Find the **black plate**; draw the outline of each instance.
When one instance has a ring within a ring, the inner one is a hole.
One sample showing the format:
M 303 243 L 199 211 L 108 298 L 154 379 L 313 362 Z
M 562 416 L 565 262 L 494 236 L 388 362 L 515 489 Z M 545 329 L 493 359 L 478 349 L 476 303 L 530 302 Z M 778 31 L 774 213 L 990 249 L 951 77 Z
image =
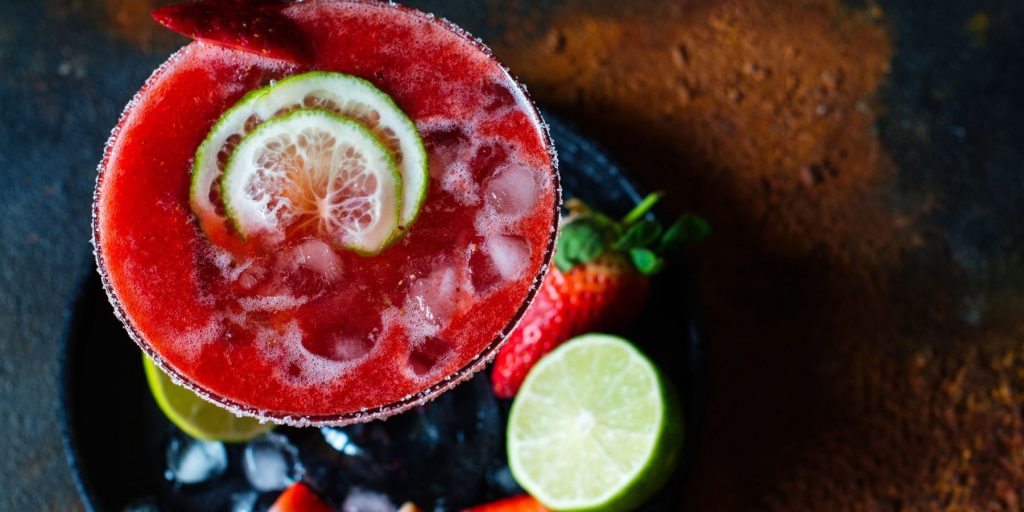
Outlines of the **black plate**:
M 209 483 L 181 488 L 164 479 L 165 446 L 177 430 L 158 410 L 145 383 L 138 350 L 112 312 L 91 260 L 67 325 L 60 379 L 64 445 L 79 490 L 90 511 L 118 511 L 141 500 L 159 504 L 159 510 L 226 510 L 229 496 L 247 486 L 239 467 L 241 446 L 228 446 L 229 466 L 225 474 Z M 353 427 L 353 436 L 391 436 L 392 442 L 414 442 L 416 425 L 461 409 L 489 407 L 497 414 L 492 422 L 469 421 L 470 425 L 451 424 L 425 458 L 426 450 L 404 448 L 380 456 L 389 458 L 384 465 L 341 459 L 325 444 L 318 429 L 278 429 L 301 448 L 305 458 L 335 457 L 332 467 L 343 473 L 333 478 L 391 493 L 398 500 L 414 498 L 423 506 L 440 494 L 450 494 L 448 502 L 435 502 L 435 508 L 450 509 L 507 494 L 511 490 L 490 484 L 480 475 L 504 464 L 504 420 L 509 404 L 489 398 L 484 377 L 479 376 L 421 409 L 413 410 L 385 422 Z M 628 333 L 673 381 L 683 401 L 686 429 L 682 460 L 671 483 L 645 506 L 643 510 L 673 510 L 679 502 L 681 489 L 692 465 L 702 420 L 704 395 L 704 350 L 691 278 L 682 265 L 675 265 L 655 280 L 650 305 L 634 332 Z M 608 213 L 622 215 L 643 197 L 638 188 L 597 146 L 566 125 L 546 115 L 559 156 L 564 198 L 578 198 Z M 484 463 L 485 469 L 448 475 L 469 458 Z M 388 475 L 382 484 L 380 473 L 368 476 L 368 467 L 375 464 Z M 445 442 L 443 435 L 460 436 L 462 445 Z M 469 473 L 477 479 L 475 484 L 466 482 Z M 483 395 L 488 403 L 479 405 Z

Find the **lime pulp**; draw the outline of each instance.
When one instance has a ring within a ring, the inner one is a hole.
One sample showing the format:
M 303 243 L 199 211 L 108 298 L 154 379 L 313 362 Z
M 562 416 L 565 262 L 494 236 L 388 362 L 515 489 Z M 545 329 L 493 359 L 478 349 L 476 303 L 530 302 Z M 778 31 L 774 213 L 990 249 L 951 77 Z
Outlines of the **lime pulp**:
M 519 484 L 547 507 L 559 511 L 623 511 L 637 507 L 666 482 L 675 465 L 682 439 L 682 416 L 674 394 L 655 366 L 628 341 L 611 335 L 587 334 L 566 342 L 540 360 L 528 375 L 513 404 L 509 418 L 507 446 L 510 468 Z
M 241 442 L 251 439 L 272 429 L 274 425 L 270 423 L 261 423 L 256 419 L 239 417 L 228 411 L 204 400 L 190 390 L 174 383 L 171 378 L 144 354 L 143 359 L 144 370 L 150 390 L 157 404 L 166 417 L 180 429 L 194 438 L 210 441 Z

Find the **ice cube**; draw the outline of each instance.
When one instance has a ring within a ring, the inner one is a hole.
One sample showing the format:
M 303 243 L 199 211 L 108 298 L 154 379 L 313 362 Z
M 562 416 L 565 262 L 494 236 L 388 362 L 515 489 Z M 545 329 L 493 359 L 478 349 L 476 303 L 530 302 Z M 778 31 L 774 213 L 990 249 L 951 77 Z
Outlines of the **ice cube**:
M 469 265 L 470 277 L 474 292 L 479 295 L 483 295 L 488 293 L 498 284 L 502 282 L 502 277 L 495 265 L 492 262 L 491 256 L 484 248 L 484 242 L 481 238 L 470 250 Z
M 330 245 L 317 238 L 309 238 L 291 250 L 292 259 L 301 267 L 313 271 L 323 278 L 325 282 L 332 283 L 340 277 L 342 264 L 341 258 Z
M 529 264 L 531 252 L 528 243 L 522 238 L 517 236 L 501 235 L 495 235 L 488 238 L 485 243 L 486 250 L 490 256 L 492 262 L 500 275 L 506 280 L 514 280 L 520 278 Z
M 451 351 L 452 347 L 450 342 L 441 338 L 435 337 L 427 337 L 419 344 L 413 348 L 410 354 L 408 364 L 413 373 L 419 376 L 427 375 L 433 370 L 447 353 Z
M 235 493 L 230 496 L 230 512 L 255 512 L 256 504 L 259 498 L 259 494 L 253 491 L 244 491 L 246 492 Z
M 374 345 L 375 340 L 368 337 L 361 337 L 349 335 L 336 336 L 328 349 L 325 353 L 318 353 L 334 361 L 354 361 L 359 359 L 371 351 Z
M 298 449 L 283 435 L 272 433 L 268 433 L 249 442 L 244 451 L 242 460 L 243 470 L 251 486 L 260 492 L 283 490 L 299 479 L 304 471 L 299 459 Z
M 477 146 L 469 163 L 469 167 L 473 175 L 478 182 L 496 174 L 498 168 L 505 164 L 508 160 L 508 150 L 502 143 L 495 140 L 482 139 L 476 141 Z
M 167 468 L 164 476 L 169 480 L 181 485 L 197 484 L 211 479 L 224 473 L 228 464 L 226 447 L 220 442 L 198 440 L 187 436 L 182 435 L 173 437 L 169 443 L 166 452 L 166 458 Z
M 342 512 L 397 512 L 397 508 L 386 495 L 381 493 L 354 487 L 347 496 L 342 506 Z
M 160 508 L 155 503 L 155 498 L 144 498 L 134 501 L 122 509 L 122 512 L 160 512 Z
M 271 274 L 266 258 L 260 258 L 239 267 L 239 270 L 235 274 L 234 282 L 239 292 L 244 293 L 254 292 L 260 287 Z
M 361 293 L 341 294 L 334 293 L 323 298 L 318 305 L 324 311 L 345 312 L 341 315 L 329 315 L 304 322 L 301 344 L 310 353 L 336 363 L 353 363 L 362 359 L 374 349 L 383 331 L 381 310 L 378 305 L 365 299 L 365 295 Z
M 436 268 L 426 277 L 415 280 L 409 288 L 404 307 L 405 322 L 410 338 L 421 339 L 435 334 L 446 326 L 456 309 L 456 293 L 458 284 L 457 273 L 453 267 L 447 266 L 441 266 Z
M 514 164 L 501 168 L 496 175 L 488 181 L 485 190 L 484 200 L 499 214 L 519 218 L 527 214 L 534 205 L 538 194 L 538 186 L 534 173 L 530 167 Z
M 461 149 L 468 143 L 468 139 L 462 130 L 456 126 L 443 126 L 424 133 L 423 138 L 428 154 L 429 175 L 436 181 L 446 174 L 449 167 L 460 158 Z
M 327 243 L 315 238 L 309 238 L 301 243 L 278 254 L 274 264 L 275 274 L 272 285 L 268 286 L 268 292 L 277 295 L 287 295 L 313 297 L 319 296 L 329 285 L 337 281 L 342 273 L 342 259 Z
M 321 433 L 326 443 L 337 451 L 349 456 L 358 456 L 364 453 L 360 447 L 352 441 L 349 435 L 342 429 L 331 427 L 321 427 Z
M 485 479 L 494 460 L 501 457 L 503 446 L 502 416 L 490 386 L 490 378 L 482 371 L 469 382 L 459 386 L 426 405 L 416 408 L 387 420 L 338 428 L 321 428 L 324 449 L 333 452 L 331 467 L 340 468 L 352 485 L 381 491 L 403 500 L 411 500 L 427 510 L 457 510 L 482 501 Z

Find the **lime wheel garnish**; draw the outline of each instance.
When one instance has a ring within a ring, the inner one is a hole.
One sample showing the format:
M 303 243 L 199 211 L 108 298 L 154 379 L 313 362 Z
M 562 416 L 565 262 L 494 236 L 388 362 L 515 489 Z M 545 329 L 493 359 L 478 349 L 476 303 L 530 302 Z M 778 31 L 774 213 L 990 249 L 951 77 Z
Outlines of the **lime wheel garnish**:
M 392 234 L 391 243 L 414 223 L 425 199 L 428 182 L 427 157 L 422 140 L 414 124 L 389 96 L 364 79 L 340 73 L 316 71 L 292 76 L 249 93 L 221 117 L 197 150 L 190 189 L 190 204 L 204 232 L 213 240 L 219 240 L 226 231 L 231 231 L 232 223 L 228 218 L 222 186 L 222 177 L 231 157 L 244 138 L 267 121 L 297 110 L 321 110 L 354 120 L 367 129 L 389 152 L 401 176 L 402 194 L 398 199 L 400 210 L 398 222 L 399 229 Z
M 221 180 L 226 215 L 242 238 L 259 236 L 273 243 L 295 236 L 314 235 L 340 248 L 366 255 L 377 254 L 393 240 L 398 229 L 402 180 L 391 155 L 376 137 L 358 122 L 326 111 L 302 109 L 278 116 L 262 124 L 240 142 L 228 162 Z

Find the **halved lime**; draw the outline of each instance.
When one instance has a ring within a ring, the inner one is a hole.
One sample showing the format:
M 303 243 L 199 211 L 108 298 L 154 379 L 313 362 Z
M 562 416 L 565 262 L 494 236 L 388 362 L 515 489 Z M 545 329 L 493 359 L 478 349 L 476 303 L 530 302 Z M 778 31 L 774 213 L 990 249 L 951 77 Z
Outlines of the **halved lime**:
M 223 115 L 197 150 L 190 189 L 190 202 L 203 230 L 209 234 L 220 232 L 226 225 L 220 179 L 231 155 L 244 137 L 269 119 L 299 109 L 316 109 L 329 111 L 355 120 L 366 127 L 388 148 L 398 167 L 404 183 L 399 224 L 403 229 L 396 233 L 396 237 L 415 221 L 425 198 L 428 182 L 427 157 L 422 140 L 414 124 L 389 96 L 364 79 L 340 73 L 315 71 L 295 75 L 249 93 Z
M 144 368 L 148 384 L 155 401 L 170 421 L 187 434 L 198 439 L 211 441 L 240 442 L 246 441 L 270 430 L 275 426 L 271 423 L 260 423 L 257 419 L 237 417 L 230 412 L 202 399 L 190 390 L 176 384 L 144 354 L 143 359 Z
M 240 142 L 228 162 L 221 180 L 225 211 L 238 232 L 243 237 L 259 234 L 271 240 L 281 239 L 293 233 L 315 235 L 339 248 L 348 249 L 364 255 L 376 254 L 393 241 L 398 230 L 403 182 L 392 157 L 383 144 L 368 130 L 357 122 L 326 111 L 301 109 L 277 116 L 263 123 Z
M 611 335 L 589 334 L 571 339 L 541 359 L 528 374 L 513 404 L 509 417 L 507 447 L 510 467 L 517 482 L 544 505 L 556 511 L 626 511 L 638 506 L 666 482 L 675 464 L 682 439 L 682 419 L 676 398 L 653 364 L 626 340 Z

